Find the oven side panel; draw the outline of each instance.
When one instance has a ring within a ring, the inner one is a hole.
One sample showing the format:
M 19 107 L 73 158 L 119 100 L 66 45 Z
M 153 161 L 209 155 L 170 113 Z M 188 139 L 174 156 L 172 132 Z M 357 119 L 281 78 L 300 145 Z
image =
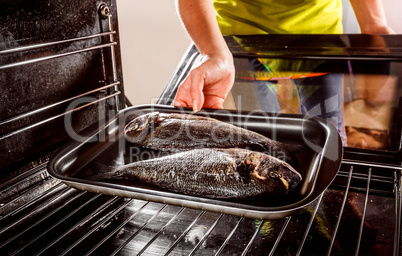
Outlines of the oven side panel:
M 61 145 L 66 138 L 77 135 L 80 131 L 102 119 L 107 119 L 124 106 L 123 88 L 116 5 L 115 1 L 71 1 L 51 0 L 39 1 L 19 0 L 15 1 L 1 1 L 0 6 L 3 11 L 0 20 L 0 86 L 1 90 L 0 103 L 0 163 L 1 183 L 24 171 L 23 165 L 32 167 L 46 161 L 55 149 Z M 110 10 L 104 18 L 100 13 L 103 3 Z

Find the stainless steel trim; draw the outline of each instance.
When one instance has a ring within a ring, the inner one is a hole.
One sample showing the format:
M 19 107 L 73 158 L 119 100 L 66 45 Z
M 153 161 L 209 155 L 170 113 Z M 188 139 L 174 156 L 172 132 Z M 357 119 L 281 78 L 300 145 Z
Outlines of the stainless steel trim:
M 30 205 L 35 204 L 38 200 L 46 195 L 51 193 L 55 190 L 60 189 L 64 189 L 62 188 L 68 189 L 66 185 L 64 183 L 58 182 L 56 181 L 54 186 L 48 189 L 43 193 L 30 200 L 26 203 L 20 206 L 12 211 L 5 214 L 1 216 L 0 220 L 2 220 L 12 215 L 14 215 Z M 15 222 L 0 230 L 0 234 L 17 224 L 17 222 Z M 42 184 L 38 184 L 27 191 L 24 193 L 28 194 L 32 193 L 32 191 L 37 189 L 37 188 L 42 186 Z M 7 203 L 6 205 L 10 204 L 14 204 L 14 202 L 19 200 L 20 199 L 18 196 L 17 198 Z M 54 182 L 55 180 L 51 178 L 50 178 L 46 181 L 49 183 Z M 22 222 L 22 219 L 18 220 Z
M 75 54 L 93 50 L 100 49 L 112 46 L 118 44 L 115 42 L 111 42 L 113 43 L 109 43 L 90 47 L 84 48 L 82 49 L 69 52 L 51 55 L 49 56 L 41 57 L 29 60 L 17 62 L 0 66 L 0 70 L 3 69 L 15 67 L 30 64 L 36 63 L 42 61 L 50 60 L 53 59 L 67 56 Z
M 215 256 L 217 256 L 221 254 L 225 247 L 228 243 L 230 239 L 231 239 L 233 235 L 240 225 L 241 222 L 245 219 L 244 217 L 240 217 L 234 228 L 232 229 L 231 233 L 227 236 L 225 240 L 219 249 L 216 253 Z
M 116 57 L 114 45 L 110 45 L 111 62 L 112 66 L 112 77 L 114 83 L 118 80 L 117 73 Z M 108 29 L 111 33 L 113 31 L 112 14 L 108 11 L 104 11 L 109 9 L 106 5 L 102 5 L 101 8 L 101 13 L 104 19 L 107 19 L 107 23 Z M 119 97 L 115 95 L 115 102 L 116 110 L 119 111 L 120 109 Z M 112 43 L 114 42 L 114 38 L 112 33 L 109 36 L 109 42 Z M 119 91 L 118 85 L 117 84 L 114 88 L 115 92 Z
M 334 230 L 333 234 L 327 255 L 328 256 L 330 255 L 334 244 L 335 240 L 339 227 L 340 223 L 344 210 L 348 194 L 352 178 L 353 172 L 353 166 L 350 167 L 349 175 L 346 188 L 344 197 L 343 199 L 341 208 L 339 214 Z
M 116 63 L 115 50 L 114 45 L 111 45 L 111 53 L 112 61 L 113 79 L 115 81 L 117 81 L 117 72 Z M 109 15 L 108 22 L 109 26 L 109 30 L 112 31 L 113 31 L 112 19 L 112 15 Z M 115 41 L 114 40 L 113 34 L 110 34 L 110 41 L 111 43 Z
M 111 54 L 112 68 L 113 76 L 113 80 L 115 83 L 118 79 L 117 74 L 116 57 L 115 53 L 115 49 L 114 45 L 112 45 L 110 46 Z M 112 15 L 109 15 L 108 19 L 109 23 L 109 30 L 112 31 L 113 31 L 112 19 Z M 116 105 L 116 110 L 119 111 L 120 109 L 119 105 L 120 105 L 118 96 L 115 96 L 115 100 L 116 102 L 115 107 Z M 110 36 L 110 42 L 114 42 L 114 38 L 112 34 Z M 115 92 L 119 91 L 118 85 L 114 85 L 116 86 L 114 88 Z
M 73 251 L 84 245 L 86 239 L 90 239 L 102 225 L 109 222 L 112 218 L 125 209 L 135 200 L 122 201 L 121 197 L 108 197 L 100 194 L 90 195 L 86 192 L 70 189 L 65 193 L 72 193 L 67 203 L 79 198 L 83 194 L 91 196 L 90 201 L 99 203 L 104 205 L 89 213 L 90 216 L 84 215 L 72 225 L 74 226 L 62 234 L 56 238 L 51 238 L 50 243 L 42 244 L 47 248 L 38 248 L 40 254 L 44 254 L 55 249 L 60 241 L 65 238 L 67 234 L 79 229 L 92 218 L 99 220 L 94 224 L 85 228 L 85 233 L 80 234 L 76 241 L 71 241 L 63 250 L 62 255 Z M 39 233 L 39 238 L 30 234 L 34 230 L 33 227 L 40 227 L 41 222 L 59 210 L 63 211 L 64 204 L 52 210 L 45 216 L 39 216 L 39 218 L 31 223 L 26 222 L 21 230 L 17 227 L 20 226 L 19 219 L 17 219 L 18 224 L 14 225 L 13 229 L 17 230 L 16 234 L 12 233 L 12 237 L 8 237 L 0 246 L 6 248 L 18 241 L 26 234 L 31 235 L 17 251 L 12 253 L 17 254 L 25 251 L 30 248 L 60 226 L 68 222 L 73 215 L 83 211 L 83 206 L 78 209 L 74 209 L 74 213 L 69 213 L 60 220 L 57 220 L 49 226 L 44 226 L 43 233 Z M 328 241 L 327 255 L 331 255 L 337 237 L 341 235 L 338 228 L 345 218 L 345 205 L 352 187 L 351 183 L 356 177 L 355 170 L 357 166 L 348 166 L 349 171 L 348 180 L 344 191 L 343 199 L 339 197 L 339 210 L 335 210 L 338 217 L 331 236 L 332 241 Z M 140 201 L 136 208 L 135 212 L 119 221 L 109 234 L 109 231 L 102 235 L 101 241 L 94 241 L 95 246 L 85 255 L 92 255 L 105 245 L 118 237 L 118 232 L 120 231 L 136 217 L 141 217 L 142 210 L 150 203 L 146 201 Z M 306 249 L 309 241 L 308 237 L 312 235 L 314 223 L 317 217 L 318 210 L 322 208 L 325 196 L 321 195 L 315 202 L 314 208 L 311 214 L 309 223 L 302 229 L 300 234 L 302 239 L 296 255 L 301 255 Z M 167 215 L 170 219 L 158 229 L 148 235 L 150 240 L 147 240 L 141 248 L 138 248 L 143 255 L 147 253 L 149 248 L 157 242 L 157 238 L 165 231 L 167 226 L 172 226 L 174 221 L 180 218 L 188 208 L 182 207 Z M 145 231 L 148 226 L 153 223 L 159 213 L 165 213 L 164 209 L 170 204 L 157 204 L 154 212 L 144 225 L 140 226 L 134 235 L 129 234 L 128 240 L 123 240 L 124 245 L 114 244 L 120 246 L 116 252 L 121 252 L 121 249 L 127 248 L 127 244 L 136 242 L 141 232 Z M 288 230 L 290 222 L 298 216 L 290 216 L 277 223 L 279 230 L 277 237 L 273 237 L 272 244 L 272 248 L 267 248 L 266 254 L 271 255 L 275 255 L 275 250 L 281 246 L 284 238 Z M 212 254 L 218 255 L 225 254 L 225 247 L 229 246 L 232 241 L 235 243 L 237 235 L 241 235 L 241 233 L 236 233 L 243 224 L 248 225 L 244 221 L 246 217 L 240 217 L 234 220 L 235 225 L 228 236 L 216 248 Z M 221 214 L 214 217 L 214 222 L 195 247 L 190 247 L 187 253 L 194 254 L 198 254 L 206 240 L 210 239 L 214 239 L 212 234 L 214 230 L 218 228 L 227 215 Z M 266 223 L 262 220 L 253 230 L 249 237 L 243 241 L 245 247 L 238 254 L 249 255 L 254 247 L 259 236 L 261 227 Z M 174 249 L 183 239 L 188 233 L 202 218 L 206 212 L 199 210 L 198 215 L 186 229 L 183 233 L 178 234 L 179 238 L 170 245 L 170 248 L 166 247 L 166 255 L 174 253 Z M 363 213 L 360 222 L 363 223 L 365 219 L 367 207 L 370 207 L 368 197 L 372 190 L 370 188 L 373 181 L 372 169 L 367 168 L 367 184 L 364 198 L 364 192 L 361 193 L 364 204 Z M 395 197 L 396 218 L 394 244 L 394 255 L 398 255 L 399 251 L 399 227 L 398 210 L 400 206 L 400 195 Z M 363 248 L 363 243 L 361 243 L 362 233 L 362 225 L 360 225 L 360 232 L 356 229 L 357 253 Z M 400 172 L 395 172 L 395 194 L 401 193 L 401 187 Z M 103 211 L 104 206 L 108 206 L 111 211 Z M 55 198 L 59 198 L 60 193 L 53 193 Z M 88 202 L 85 200 L 86 208 L 88 208 Z
M 169 255 L 174 249 L 177 245 L 187 234 L 192 228 L 201 218 L 206 212 L 207 211 L 201 211 L 198 215 L 194 220 L 187 228 L 174 242 L 170 247 L 165 254 L 165 256 Z
M 255 239 L 259 233 L 262 227 L 264 222 L 266 221 L 262 220 L 261 220 L 260 224 L 258 226 L 249 242 L 241 255 L 241 256 L 245 256 L 250 249 Z
M 62 234 L 57 237 L 56 239 L 51 242 L 50 242 L 37 253 L 35 254 L 38 255 L 39 255 L 43 253 L 49 248 L 68 234 L 75 229 L 80 226 L 84 223 L 88 221 L 89 219 L 93 218 L 93 216 L 104 210 L 105 207 L 115 202 L 121 198 L 117 196 L 111 198 L 106 202 L 97 208 L 90 214 L 88 215 L 79 222 L 76 224 L 72 226 L 66 231 Z
M 321 203 L 321 201 L 325 192 L 325 190 L 320 196 L 318 199 L 317 204 L 311 217 L 308 225 L 305 232 L 302 240 L 300 244 L 300 246 L 296 255 L 300 255 L 309 232 L 313 223 L 319 207 Z
M 199 248 L 203 243 L 205 240 L 213 230 L 224 215 L 225 214 L 220 214 L 220 215 L 209 229 L 204 235 L 193 249 L 189 254 L 189 256 L 194 255 Z
M 124 210 L 126 206 L 131 203 L 132 199 L 131 199 L 126 202 L 118 207 L 108 214 L 108 216 L 103 218 L 102 221 L 100 221 L 95 225 L 91 228 L 91 230 L 87 232 L 82 236 L 78 239 L 73 242 L 67 249 L 63 251 L 60 255 L 65 255 L 70 251 L 77 245 L 80 243 L 90 235 L 95 232 L 103 225 L 113 217 L 117 215 L 120 211 Z
M 290 217 L 286 217 L 286 220 L 279 234 L 278 235 L 277 239 L 276 239 L 274 244 L 269 255 L 269 256 L 273 256 L 277 247 L 283 236 L 288 225 L 289 224 L 292 217 L 293 216 L 288 216 Z
M 49 231 L 54 228 L 61 223 L 77 212 L 85 206 L 96 199 L 101 196 L 101 194 L 97 194 L 89 200 L 87 201 L 79 207 L 75 209 L 71 212 L 66 215 L 61 219 L 60 220 L 44 230 L 41 234 L 39 234 L 34 238 L 32 240 L 28 241 L 23 245 L 13 252 L 14 255 L 21 251 L 28 246 L 37 240 L 44 235 Z M 47 245 L 47 249 L 49 246 L 50 245 Z M 44 249 L 41 250 L 44 251 Z
M 135 238 L 137 234 L 141 232 L 146 226 L 162 212 L 162 211 L 169 205 L 165 204 L 146 222 L 132 235 L 121 245 L 110 255 L 115 255 L 122 249 L 130 242 Z
M 350 160 L 342 160 L 342 163 L 345 164 L 358 165 L 362 166 L 375 167 L 385 169 L 391 169 L 398 170 L 402 171 L 402 166 L 386 164 L 380 164 L 372 162 L 366 162 Z
M 151 239 L 142 249 L 138 254 L 137 252 L 137 256 L 140 255 L 145 252 L 145 251 L 158 237 L 180 214 L 187 208 L 183 207 L 165 224 Z
M 86 256 L 90 255 L 106 241 L 115 234 L 129 222 L 138 214 L 147 206 L 151 203 L 150 202 L 146 202 L 145 204 L 140 207 L 137 211 L 128 218 L 125 220 L 117 227 L 104 238 L 97 244 L 88 252 L 84 255 Z
M 74 38 L 64 40 L 48 42 L 49 43 L 44 43 L 19 47 L 3 50 L 0 51 L 0 54 L 5 54 L 12 53 L 20 51 L 24 51 L 36 49 L 55 45 L 60 44 L 68 43 L 78 41 L 90 39 L 98 37 L 106 36 L 112 34 L 116 34 L 116 31 L 109 31 L 111 32 L 106 32 L 87 36 Z
M 395 172 L 395 181 L 396 179 L 394 191 L 395 193 L 395 224 L 394 237 L 393 250 L 394 256 L 400 255 L 401 230 L 402 205 L 402 177 L 401 172 Z
M 0 140 L 2 140 L 4 139 L 33 128 L 41 125 L 48 122 L 63 116 L 65 116 L 65 115 L 81 109 L 99 102 L 102 101 L 106 100 L 122 93 L 120 92 L 113 94 L 94 101 L 83 105 L 74 109 L 70 110 L 58 115 L 52 116 L 52 117 L 33 124 L 14 131 L 0 136 Z
M 34 227 L 39 224 L 64 207 L 73 201 L 85 194 L 89 192 L 85 191 L 81 191 L 80 193 L 75 196 L 70 198 L 62 205 L 54 209 L 49 213 L 45 215 L 39 219 L 23 230 L 20 231 L 11 237 L 9 238 L 1 244 L 0 243 L 0 248 L 4 247 L 7 244 L 16 238 Z M 71 191 L 77 191 L 74 189 L 68 189 Z M 43 209 L 47 207 L 47 205 L 46 205 L 42 207 Z M 65 194 L 61 195 L 59 196 L 61 197 Z M 26 216 L 27 217 L 30 215 Z M 12 223 L 15 224 L 17 223 Z
M 372 169 L 370 166 L 367 182 L 367 184 L 365 198 L 364 206 L 360 226 L 358 239 L 356 251 L 355 255 L 358 256 L 359 254 L 360 247 L 362 236 L 364 224 L 365 219 L 366 215 L 367 205 L 369 193 L 370 188 L 371 176 Z
M 111 84 L 110 84 L 98 88 L 67 99 L 48 105 L 44 107 L 33 110 L 16 116 L 7 119 L 2 121 L 0 121 L 0 126 L 5 124 L 25 118 L 32 115 L 57 106 L 79 98 L 108 88 L 120 84 L 120 82 L 116 82 Z
M 3 192 L 8 189 L 12 189 L 12 187 L 19 186 L 18 182 L 24 179 L 28 179 L 34 176 L 41 175 L 41 173 L 45 173 L 46 176 L 50 176 L 47 173 L 46 169 L 45 169 L 48 163 L 48 161 L 47 161 L 43 163 L 13 178 L 5 182 L 0 185 L 0 190 Z

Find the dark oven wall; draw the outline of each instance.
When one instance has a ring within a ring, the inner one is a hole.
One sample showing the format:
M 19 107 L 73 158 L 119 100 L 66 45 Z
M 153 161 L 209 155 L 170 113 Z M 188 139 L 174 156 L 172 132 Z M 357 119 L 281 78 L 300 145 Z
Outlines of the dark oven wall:
M 32 167 L 48 159 L 53 150 L 62 144 L 64 140 L 101 119 L 113 116 L 116 111 L 124 106 L 123 90 L 116 6 L 116 1 L 82 1 L 42 0 L 38 1 L 26 0 L 0 1 L 1 12 L 0 19 L 0 86 L 1 90 L 0 101 L 0 167 L 2 179 L 10 179 L 12 175 L 23 172 L 26 165 Z

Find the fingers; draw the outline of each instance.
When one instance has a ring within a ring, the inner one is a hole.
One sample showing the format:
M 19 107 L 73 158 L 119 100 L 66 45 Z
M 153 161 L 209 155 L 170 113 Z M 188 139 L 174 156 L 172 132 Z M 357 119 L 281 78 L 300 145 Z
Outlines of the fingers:
M 173 105 L 179 107 L 189 107 L 190 105 L 188 101 L 188 97 L 185 95 L 189 94 L 184 91 L 186 90 L 181 87 L 183 86 L 179 86 L 178 91 L 174 100 Z
M 192 107 L 194 112 L 199 111 L 202 107 L 204 103 L 203 86 L 204 88 L 204 80 L 201 75 L 198 74 L 197 70 L 192 70 L 189 75 L 185 80 L 179 87 L 173 105 L 180 107 Z
M 202 107 L 207 108 L 223 108 L 223 103 L 234 82 L 234 67 L 232 61 L 220 61 L 212 58 L 205 58 L 205 60 L 197 67 L 193 69 L 184 81 L 179 87 L 173 105 L 180 107 L 192 107 L 194 112 L 199 111 Z
M 205 101 L 204 106 L 206 108 L 218 109 L 222 109 L 224 108 L 223 106 L 224 100 L 220 98 L 214 97 L 210 99 Z
M 197 70 L 194 70 L 191 77 L 190 94 L 192 102 L 192 107 L 194 112 L 198 112 L 202 107 L 204 104 L 204 96 L 203 92 L 204 84 L 204 79 L 203 75 L 199 74 L 197 74 Z

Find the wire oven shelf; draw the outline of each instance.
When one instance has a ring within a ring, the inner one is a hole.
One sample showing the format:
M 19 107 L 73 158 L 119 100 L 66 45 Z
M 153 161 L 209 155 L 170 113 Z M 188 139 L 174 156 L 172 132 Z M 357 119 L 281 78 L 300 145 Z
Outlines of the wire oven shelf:
M 58 115 L 53 116 L 50 118 L 46 119 L 17 130 L 1 135 L 0 140 L 9 137 L 47 122 L 83 108 L 106 100 L 110 98 L 116 98 L 116 110 L 119 110 L 118 98 L 117 97 L 121 92 L 119 88 L 120 83 L 114 75 L 114 81 L 98 88 L 80 94 L 36 109 L 0 121 L 0 126 L 5 125 L 50 109 L 54 108 L 63 104 L 70 103 L 78 99 L 95 93 L 104 91 L 110 88 L 114 90 L 111 94 L 95 100 L 84 105 L 67 111 Z M 0 64 L 0 70 L 25 65 L 30 65 L 37 62 L 52 60 L 52 59 L 65 57 L 71 55 L 106 48 L 111 48 L 111 51 L 114 51 L 113 48 L 117 43 L 112 41 L 113 42 L 86 47 L 81 49 L 64 52 L 41 57 L 33 58 L 27 60 L 15 61 L 11 63 Z M 52 42 L 8 49 L 0 51 L 0 56 L 12 53 L 13 54 L 17 52 L 23 52 L 58 45 L 80 41 L 93 39 L 98 37 L 111 36 L 117 32 L 111 31 L 109 32 L 101 33 L 93 35 Z M 115 61 L 113 58 L 111 64 L 114 70 L 116 65 Z
M 5 37 L 3 42 L 0 46 L 0 75 L 2 79 L 3 94 L 1 98 L 0 125 L 0 168 L 3 172 L 0 181 L 7 181 L 13 174 L 8 175 L 11 170 L 15 170 L 32 161 L 42 162 L 47 160 L 52 153 L 68 135 L 75 134 L 96 122 L 106 122 L 108 118 L 112 117 L 124 106 L 123 85 L 121 79 L 121 69 L 116 65 L 120 60 L 118 40 L 118 33 L 113 27 L 112 13 L 105 4 L 95 5 L 97 12 L 88 16 L 87 27 L 83 28 L 68 26 L 69 18 L 65 19 L 67 29 L 58 35 L 56 29 L 48 35 L 39 35 L 29 28 L 33 22 L 16 20 L 11 20 L 4 29 Z M 21 31 L 21 35 L 28 37 L 19 39 L 19 31 L 14 31 L 17 26 L 30 32 Z M 36 25 L 41 28 L 46 21 L 41 19 Z M 9 33 L 14 37 L 8 38 Z M 13 21 L 20 25 L 13 25 Z M 71 8 L 76 11 L 80 9 Z
M 327 255 L 379 255 L 400 255 L 401 166 L 370 166 L 346 160 L 334 183 L 314 202 L 292 216 L 277 220 L 259 220 L 163 204 L 80 191 L 69 187 L 47 175 L 45 164 L 33 169 L 1 186 L 0 219 L 0 251 L 2 255 L 48 255 L 148 255 Z

